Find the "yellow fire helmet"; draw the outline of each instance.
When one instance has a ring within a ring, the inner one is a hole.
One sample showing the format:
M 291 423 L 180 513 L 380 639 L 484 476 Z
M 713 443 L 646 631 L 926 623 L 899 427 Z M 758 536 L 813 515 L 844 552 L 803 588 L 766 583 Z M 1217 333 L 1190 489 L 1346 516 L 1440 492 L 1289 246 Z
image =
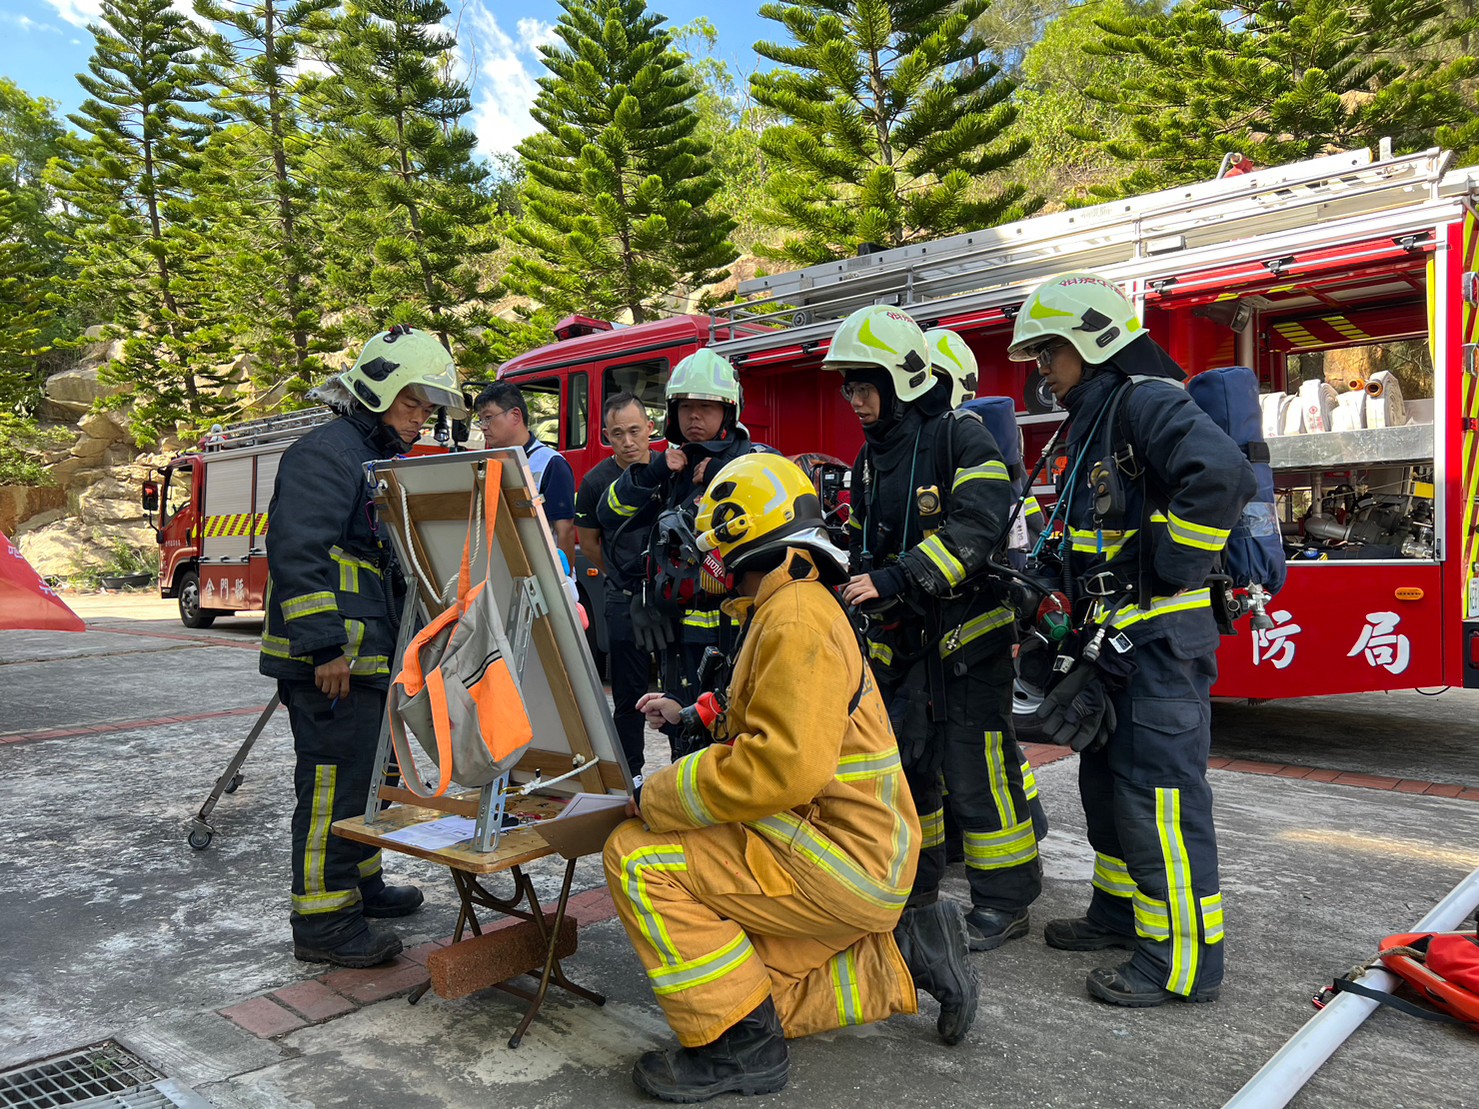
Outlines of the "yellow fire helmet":
M 1145 332 L 1132 304 L 1119 287 L 1109 280 L 1088 272 L 1069 272 L 1052 278 L 1033 291 L 1018 313 L 1008 355 L 1014 361 L 1032 361 L 1039 347 L 1056 338 L 1071 342 L 1087 365 L 1101 364 Z
M 341 383 L 369 410 L 378 413 L 386 412 L 403 389 L 409 388 L 423 401 L 445 408 L 451 418 L 464 419 L 468 412 L 453 357 L 432 333 L 397 324 L 368 340 L 352 367 L 339 376 Z
M 827 534 L 821 502 L 816 489 L 799 465 L 779 455 L 755 453 L 742 456 L 727 463 L 710 481 L 700 503 L 695 525 L 701 550 L 717 552 L 729 574 L 743 571 L 743 563 L 758 555 L 791 546 L 805 547 L 814 555 L 823 579 L 835 583 L 846 578 L 847 557 L 833 544 Z

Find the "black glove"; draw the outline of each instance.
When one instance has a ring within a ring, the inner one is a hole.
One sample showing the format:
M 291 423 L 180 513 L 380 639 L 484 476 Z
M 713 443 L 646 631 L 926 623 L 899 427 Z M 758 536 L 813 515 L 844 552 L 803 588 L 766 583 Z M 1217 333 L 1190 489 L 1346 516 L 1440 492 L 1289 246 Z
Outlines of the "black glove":
M 927 686 L 905 682 L 889 704 L 890 720 L 894 730 L 902 765 L 912 773 L 928 776 L 938 772 L 943 762 L 943 744 L 933 738 L 929 714 L 930 698 Z
M 639 594 L 632 599 L 630 610 L 634 640 L 641 649 L 652 654 L 661 654 L 671 647 L 675 640 L 675 630 L 671 618 L 658 606 L 650 603 Z
M 1081 662 L 1045 696 L 1035 713 L 1047 742 L 1068 746 L 1077 752 L 1098 750 L 1108 741 L 1116 725 L 1116 716 L 1101 671 L 1091 663 Z

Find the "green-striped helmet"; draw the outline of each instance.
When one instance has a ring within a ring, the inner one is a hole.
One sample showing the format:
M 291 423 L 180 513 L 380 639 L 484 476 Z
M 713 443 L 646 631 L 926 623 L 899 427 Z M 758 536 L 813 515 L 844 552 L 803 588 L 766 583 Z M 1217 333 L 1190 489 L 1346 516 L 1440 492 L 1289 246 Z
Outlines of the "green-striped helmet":
M 1116 284 L 1095 274 L 1084 272 L 1070 272 L 1052 278 L 1033 291 L 1018 313 L 1008 355 L 1014 361 L 1032 361 L 1039 347 L 1051 339 L 1060 338 L 1071 342 L 1087 365 L 1103 363 L 1143 333 L 1143 327 L 1132 304 Z
M 434 335 L 398 324 L 367 341 L 352 367 L 340 375 L 340 382 L 369 410 L 378 413 L 386 412 L 403 389 L 409 388 L 423 401 L 445 408 L 452 418 L 465 418 L 467 410 L 453 357 Z
M 976 396 L 979 380 L 977 360 L 963 338 L 951 329 L 938 328 L 925 332 L 924 337 L 928 348 L 931 364 L 937 375 L 944 375 L 949 381 L 951 390 L 950 407 L 955 408 Z
M 680 361 L 671 373 L 666 387 L 667 413 L 663 431 L 665 437 L 671 442 L 683 442 L 681 432 L 677 425 L 677 403 L 683 399 L 715 401 L 731 407 L 730 422 L 737 421 L 743 405 L 743 393 L 732 365 L 723 357 L 706 348 L 701 348 Z
M 878 305 L 859 309 L 846 318 L 835 333 L 823 362 L 824 368 L 845 373 L 851 367 L 882 369 L 890 374 L 898 401 L 911 402 L 925 396 L 934 382 L 923 332 L 910 316 L 897 308 Z

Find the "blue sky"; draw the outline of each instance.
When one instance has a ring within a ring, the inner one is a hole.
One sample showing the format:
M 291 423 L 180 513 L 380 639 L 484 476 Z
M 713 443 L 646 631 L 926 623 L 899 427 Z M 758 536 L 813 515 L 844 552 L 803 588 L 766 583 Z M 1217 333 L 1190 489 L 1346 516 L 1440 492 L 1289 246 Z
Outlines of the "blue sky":
M 544 72 L 535 48 L 546 39 L 561 10 L 555 0 L 446 0 L 453 12 L 447 21 L 458 29 L 460 57 L 472 79 L 474 109 L 471 124 L 480 137 L 480 150 L 486 154 L 508 151 L 535 128 L 526 111 L 537 89 L 534 81 Z M 86 68 L 93 41 L 85 26 L 98 17 L 102 0 L 0 0 L 0 72 L 32 95 L 48 97 L 58 102 L 61 115 L 75 110 L 84 96 L 74 76 Z M 757 15 L 760 0 L 715 5 L 696 0 L 649 0 L 649 7 L 668 17 L 670 27 L 679 27 L 702 14 L 716 26 L 720 38 L 715 53 L 742 80 L 760 63 L 752 48 L 756 40 L 775 37 L 783 28 Z M 177 6 L 188 11 L 188 0 L 177 0 Z

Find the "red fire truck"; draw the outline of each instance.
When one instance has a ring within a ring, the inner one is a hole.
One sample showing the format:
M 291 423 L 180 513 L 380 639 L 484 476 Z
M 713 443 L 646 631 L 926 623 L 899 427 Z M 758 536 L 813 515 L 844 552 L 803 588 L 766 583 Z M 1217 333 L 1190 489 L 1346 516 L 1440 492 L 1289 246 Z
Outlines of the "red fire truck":
M 267 512 L 280 458 L 291 442 L 309 430 L 334 418 L 331 409 L 317 408 L 218 428 L 201 439 L 200 450 L 173 458 L 158 481 L 145 482 L 143 505 L 151 513 L 159 545 L 161 597 L 177 599 L 182 623 L 191 628 L 209 627 L 218 616 L 262 608 L 267 582 L 266 548 Z
M 1266 699 L 1361 691 L 1479 684 L 1479 511 L 1475 456 L 1479 433 L 1479 280 L 1476 259 L 1479 170 L 1454 169 L 1442 150 L 1394 158 L 1386 151 L 1342 153 L 744 282 L 743 302 L 714 316 L 686 316 L 625 328 L 578 317 L 563 324 L 560 341 L 510 361 L 500 373 L 526 391 L 540 436 L 567 453 L 579 478 L 604 455 L 598 424 L 603 397 L 632 390 L 658 415 L 668 370 L 697 347 L 709 344 L 738 367 L 745 392 L 744 419 L 755 439 L 790 454 L 819 450 L 851 461 L 862 440 L 857 422 L 820 362 L 836 324 L 857 306 L 897 304 L 926 327 L 951 326 L 967 339 L 982 366 L 982 394 L 1019 396 L 1027 460 L 1032 463 L 1064 416 L 1005 352 L 1016 311 L 1033 285 L 1057 272 L 1086 268 L 1117 280 L 1131 293 L 1151 334 L 1190 372 L 1230 365 L 1251 366 L 1260 378 L 1290 572 L 1287 585 L 1267 608 L 1274 627 L 1253 632 L 1246 616 L 1220 650 L 1219 696 Z

